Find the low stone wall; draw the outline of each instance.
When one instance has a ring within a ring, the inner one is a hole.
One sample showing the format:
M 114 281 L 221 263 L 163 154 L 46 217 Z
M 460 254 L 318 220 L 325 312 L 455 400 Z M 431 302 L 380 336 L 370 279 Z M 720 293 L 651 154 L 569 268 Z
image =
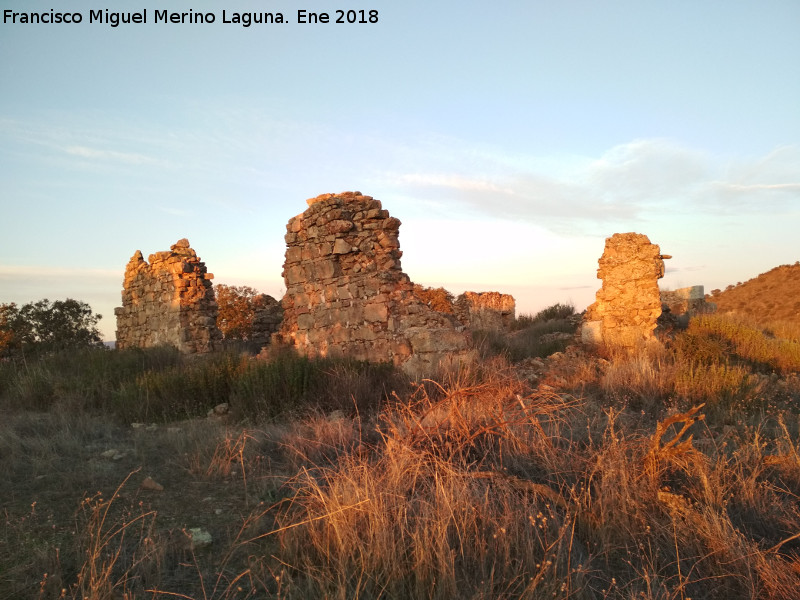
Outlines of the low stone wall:
M 471 360 L 471 334 L 452 316 L 432 310 L 413 294 L 413 285 L 400 265 L 399 221 L 382 208 L 381 202 L 358 192 L 345 192 L 338 194 L 325 194 L 309 200 L 307 210 L 289 221 L 285 238 L 287 247 L 283 272 L 286 288 L 283 301 L 284 317 L 281 329 L 274 337 L 275 342 L 294 346 L 302 354 L 310 356 L 342 356 L 377 362 L 390 361 L 415 375 L 430 373 L 440 365 L 453 360 Z
M 704 286 L 699 285 L 669 291 L 661 291 L 660 296 L 662 307 L 662 312 L 667 313 L 681 326 L 686 326 L 690 318 L 696 314 L 716 312 L 716 305 L 705 301 Z
M 603 343 L 608 346 L 631 349 L 642 343 L 654 339 L 653 333 L 662 310 L 661 301 L 657 280 L 664 275 L 664 259 L 671 257 L 661 254 L 659 246 L 651 243 L 646 235 L 635 233 L 618 233 L 606 239 L 604 252 L 598 263 L 597 277 L 604 282 L 596 295 L 596 301 L 587 308 L 582 331 L 582 340 L 587 343 Z
M 513 296 L 496 292 L 486 292 L 480 293 L 468 291 L 458 296 L 454 303 L 455 311 L 457 318 L 471 329 L 476 330 L 507 330 L 511 328 L 515 320 L 515 300 Z
M 122 306 L 115 309 L 117 322 L 116 347 L 121 349 L 133 347 L 150 347 L 160 345 L 172 345 L 187 353 L 214 351 L 222 337 L 216 325 L 217 307 L 211 282 L 213 278 L 185 238 L 172 245 L 169 251 L 158 252 L 150 255 L 148 261 L 144 260 L 141 251 L 137 250 L 130 260 L 125 271 L 122 294 Z

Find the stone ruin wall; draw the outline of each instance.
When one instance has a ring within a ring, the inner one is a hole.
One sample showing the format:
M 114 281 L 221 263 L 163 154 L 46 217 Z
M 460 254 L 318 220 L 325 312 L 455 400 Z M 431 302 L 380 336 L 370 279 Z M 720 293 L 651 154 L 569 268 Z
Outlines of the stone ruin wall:
M 486 292 L 480 293 L 468 291 L 458 296 L 454 303 L 455 314 L 461 323 L 474 330 L 494 330 L 498 331 L 509 330 L 515 321 L 515 300 L 513 296 L 496 292 Z
M 287 291 L 283 300 L 284 318 L 281 330 L 273 338 L 276 343 L 292 345 L 302 354 L 309 356 L 343 356 L 376 362 L 391 361 L 413 375 L 429 373 L 439 365 L 450 360 L 470 360 L 472 356 L 470 335 L 455 317 L 432 310 L 414 295 L 412 283 L 401 267 L 401 253 L 398 237 L 401 222 L 382 208 L 381 202 L 358 192 L 346 192 L 338 194 L 325 194 L 307 201 L 308 209 L 288 222 L 285 238 L 287 246 L 283 273 Z
M 700 314 L 711 313 L 716 311 L 716 305 L 705 300 L 704 286 L 697 285 L 670 291 L 661 291 L 660 296 L 664 316 L 669 315 L 671 319 L 675 319 L 675 324 L 685 327 L 691 317 Z
M 597 277 L 603 281 L 601 289 L 596 293 L 596 301 L 587 308 L 582 331 L 582 341 L 589 343 L 603 343 L 608 346 L 632 349 L 642 343 L 655 339 L 653 334 L 662 311 L 658 280 L 664 276 L 664 260 L 671 256 L 661 254 L 658 245 L 652 244 L 646 235 L 634 233 L 618 233 L 606 239 L 604 252 L 599 261 Z
M 211 281 L 213 277 L 186 239 L 181 239 L 167 251 L 150 254 L 148 261 L 144 260 L 141 251 L 137 250 L 126 267 L 122 295 L 122 306 L 115 309 L 117 324 L 117 348 L 146 347 L 161 345 L 172 345 L 186 353 L 202 353 L 216 349 L 222 337 L 216 323 L 218 310 Z
M 269 344 L 271 339 L 272 334 L 280 330 L 283 318 L 283 308 L 280 301 L 266 294 L 260 294 L 254 298 L 254 312 L 251 341 L 255 345 L 264 346 Z

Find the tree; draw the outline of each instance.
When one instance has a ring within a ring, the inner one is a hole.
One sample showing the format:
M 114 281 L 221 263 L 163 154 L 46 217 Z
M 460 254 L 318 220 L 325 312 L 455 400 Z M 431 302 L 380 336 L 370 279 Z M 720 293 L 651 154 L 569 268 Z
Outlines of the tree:
M 47 298 L 34 303 L 27 303 L 20 308 L 14 303 L 0 305 L 0 356 L 10 356 L 18 353 L 37 352 L 51 352 L 102 346 L 102 341 L 97 325 L 102 316 L 93 312 L 88 304 L 72 299 L 50 302 Z
M 225 339 L 251 340 L 253 336 L 253 330 L 257 312 L 266 307 L 270 299 L 269 297 L 248 286 L 229 286 L 219 283 L 215 288 L 216 298 L 219 309 L 217 321 L 217 325 Z
M 416 297 L 432 309 L 441 313 L 454 314 L 454 297 L 449 291 L 442 287 L 437 288 L 427 287 L 414 283 L 413 292 Z

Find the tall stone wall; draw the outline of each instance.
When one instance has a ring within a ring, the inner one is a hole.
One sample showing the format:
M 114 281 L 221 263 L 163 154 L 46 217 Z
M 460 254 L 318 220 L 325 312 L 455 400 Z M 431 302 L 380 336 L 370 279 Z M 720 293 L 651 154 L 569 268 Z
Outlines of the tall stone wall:
M 149 262 L 144 260 L 141 251 L 137 250 L 126 267 L 122 295 L 122 306 L 115 309 L 117 321 L 117 348 L 146 347 L 161 345 L 172 345 L 185 353 L 208 352 L 216 348 L 221 338 L 216 322 L 218 310 L 211 281 L 213 276 L 190 246 L 187 239 L 181 239 L 168 250 L 149 255 Z
M 457 297 L 454 303 L 456 314 L 459 320 L 473 330 L 509 330 L 515 321 L 515 300 L 513 296 L 496 292 L 486 292 L 480 293 L 467 291 Z
M 376 362 L 390 361 L 415 375 L 430 372 L 444 361 L 470 359 L 471 337 L 453 316 L 432 310 L 414 295 L 412 283 L 400 266 L 401 251 L 398 238 L 400 221 L 390 216 L 379 201 L 358 192 L 346 192 L 338 194 L 325 194 L 307 201 L 309 209 L 288 221 L 285 239 L 287 247 L 283 272 L 286 288 L 283 301 L 284 317 L 281 329 L 274 337 L 276 342 L 294 346 L 305 356 L 343 356 Z
M 582 334 L 583 341 L 591 343 L 603 343 L 608 346 L 632 349 L 641 343 L 652 340 L 656 322 L 661 312 L 661 299 L 657 281 L 664 275 L 664 259 L 671 257 L 660 253 L 659 245 L 652 244 L 646 235 L 635 233 L 618 233 L 606 239 L 604 252 L 599 261 L 597 277 L 603 281 L 601 289 L 596 293 L 596 301 L 587 308 Z

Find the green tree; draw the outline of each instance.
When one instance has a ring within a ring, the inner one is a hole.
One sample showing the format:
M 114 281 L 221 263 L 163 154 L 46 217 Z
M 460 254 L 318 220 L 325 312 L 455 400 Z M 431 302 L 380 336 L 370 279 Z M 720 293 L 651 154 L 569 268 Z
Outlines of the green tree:
M 216 299 L 219 309 L 217 321 L 217 325 L 225 339 L 251 340 L 253 334 L 253 329 L 257 311 L 266 306 L 269 297 L 248 286 L 231 286 L 219 284 L 215 286 Z
M 28 303 L 19 308 L 15 303 L 0 304 L 0 356 L 10 356 L 18 353 L 41 352 L 49 352 L 102 346 L 102 341 L 97 325 L 102 316 L 93 312 L 88 304 L 72 299 L 50 302 L 47 298 L 37 302 Z

